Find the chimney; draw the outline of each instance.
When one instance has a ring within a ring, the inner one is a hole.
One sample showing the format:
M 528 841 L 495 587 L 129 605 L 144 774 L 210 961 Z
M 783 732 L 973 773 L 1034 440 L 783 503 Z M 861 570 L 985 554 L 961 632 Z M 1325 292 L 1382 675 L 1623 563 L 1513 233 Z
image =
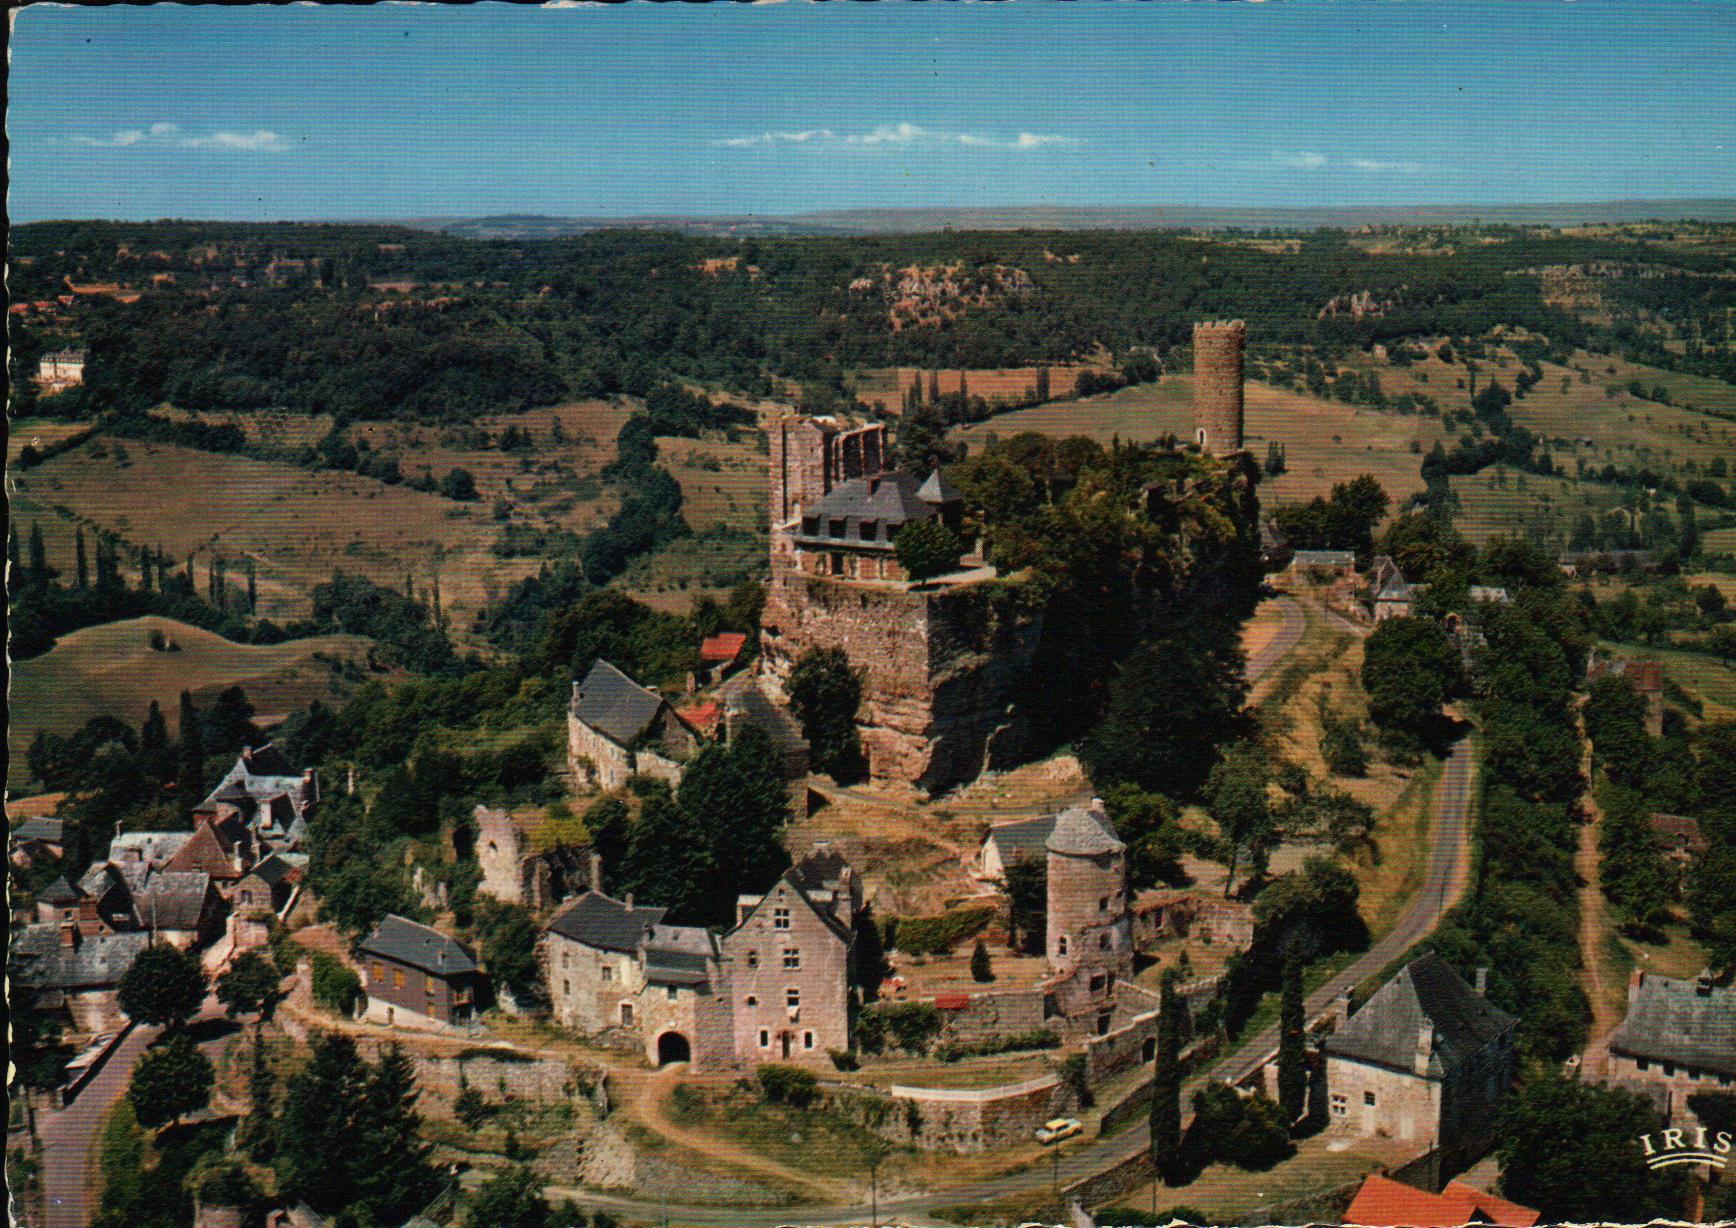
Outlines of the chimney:
M 1335 1030 L 1347 1023 L 1353 1011 L 1353 999 L 1350 990 L 1345 990 L 1335 997 L 1328 1014 L 1328 1018 Z
M 1486 996 L 1488 967 L 1479 966 L 1475 970 L 1474 990 L 1479 997 Z
M 1644 970 L 1636 968 L 1630 974 L 1627 995 L 1630 1006 L 1636 1001 L 1641 987 L 1644 982 Z
M 1414 1064 L 1415 1073 L 1419 1075 L 1427 1075 L 1434 1050 L 1434 1027 L 1426 1023 L 1418 1027 Z
M 634 893 L 630 891 L 625 894 L 624 901 L 625 907 L 629 910 L 633 909 L 634 905 Z
M 75 949 L 80 944 L 80 936 L 77 924 L 70 922 L 62 923 L 60 934 L 60 946 L 69 949 Z
M 602 855 L 592 850 L 589 855 L 589 886 L 591 890 L 600 891 L 603 879 Z
M 1710 998 L 1715 980 L 1709 968 L 1701 971 L 1696 977 L 1695 992 L 1697 997 Z

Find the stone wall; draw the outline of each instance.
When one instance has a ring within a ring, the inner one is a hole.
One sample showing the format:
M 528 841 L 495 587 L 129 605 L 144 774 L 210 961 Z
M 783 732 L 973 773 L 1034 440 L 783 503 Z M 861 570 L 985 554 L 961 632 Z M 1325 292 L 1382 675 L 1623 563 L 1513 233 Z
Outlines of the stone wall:
M 633 772 L 631 756 L 625 748 L 619 746 L 569 712 L 568 717 L 568 766 L 571 779 L 576 783 L 590 781 L 606 791 L 621 787 Z
M 1085 1045 L 1088 1082 L 1095 1084 L 1133 1066 L 1153 1060 L 1159 1015 L 1156 996 L 1135 985 L 1122 983 L 1117 990 L 1116 1013 L 1111 1031 L 1104 1035 L 1087 1038 Z
M 1039 1031 L 1048 1026 L 1044 1016 L 1044 991 L 1040 988 L 973 993 L 967 1006 L 942 1011 L 943 1027 L 939 1042 L 964 1044 Z
M 1036 1129 L 1048 1119 L 1075 1111 L 1079 1106 L 1076 1094 L 1056 1074 L 1046 1074 L 1023 1083 L 983 1089 L 937 1089 L 892 1086 L 889 1093 L 857 1087 L 828 1093 L 827 1106 L 889 1141 L 922 1149 L 960 1154 L 976 1153 L 1031 1141 Z
M 627 1134 L 610 1122 L 604 1122 L 586 1139 L 578 1170 L 582 1184 L 604 1190 L 622 1190 L 641 1200 L 664 1200 L 686 1204 L 773 1206 L 789 1200 L 777 1190 L 735 1177 L 688 1167 L 637 1146 Z

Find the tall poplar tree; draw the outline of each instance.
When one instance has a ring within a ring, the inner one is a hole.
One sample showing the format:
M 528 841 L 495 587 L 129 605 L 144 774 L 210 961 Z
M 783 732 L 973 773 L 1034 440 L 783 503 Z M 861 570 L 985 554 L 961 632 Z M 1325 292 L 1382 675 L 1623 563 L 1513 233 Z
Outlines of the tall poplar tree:
M 1162 979 L 1150 1116 L 1151 1155 L 1155 1173 L 1168 1184 L 1175 1184 L 1180 1176 L 1182 1164 L 1181 1064 L 1180 1057 L 1185 1038 L 1181 999 L 1176 989 L 1177 973 L 1171 968 Z
M 1278 1053 L 1278 1101 L 1285 1123 L 1293 1128 L 1302 1117 L 1306 1106 L 1307 1076 L 1305 1065 L 1305 1013 L 1302 956 L 1296 944 L 1289 944 L 1285 952 L 1280 1007 L 1280 1041 Z
M 78 588 L 82 590 L 89 588 L 89 575 L 85 536 L 82 526 L 77 526 L 75 533 L 76 577 Z
M 183 690 L 180 695 L 179 724 L 179 766 L 178 785 L 182 799 L 189 806 L 197 804 L 203 791 L 204 765 L 204 754 L 199 715 L 188 690 Z

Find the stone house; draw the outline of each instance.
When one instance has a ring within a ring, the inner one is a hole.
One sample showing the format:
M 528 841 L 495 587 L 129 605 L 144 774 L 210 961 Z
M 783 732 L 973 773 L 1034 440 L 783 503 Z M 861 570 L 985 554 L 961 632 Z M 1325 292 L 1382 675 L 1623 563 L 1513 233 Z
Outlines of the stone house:
M 433 929 L 392 913 L 356 948 L 365 972 L 365 1017 L 368 1021 L 393 1026 L 438 1030 L 467 1027 L 472 1021 L 487 983 L 472 954 L 461 943 Z
M 206 946 L 222 935 L 229 908 L 211 875 L 201 870 L 162 870 L 151 872 L 143 887 L 133 892 L 133 909 L 138 927 L 160 940 L 183 950 Z
M 266 845 L 279 850 L 296 849 L 305 837 L 306 819 L 320 798 L 317 777 L 311 769 L 298 771 L 271 742 L 256 748 L 244 748 L 235 763 L 200 807 L 233 806 Z
M 1377 991 L 1361 1009 L 1337 1026 L 1323 1043 L 1329 1130 L 1341 1134 L 1392 1138 L 1414 1144 L 1419 1155 L 1438 1148 L 1442 1154 L 1442 1171 L 1459 1171 L 1488 1149 L 1496 1105 L 1514 1079 L 1514 1018 L 1490 1004 L 1433 952 L 1410 963 Z
M 1353 551 L 1333 550 L 1295 550 L 1292 555 L 1289 567 L 1290 574 L 1318 573 L 1337 576 L 1349 576 L 1355 571 L 1355 555 Z
M 1626 678 L 1647 704 L 1646 727 L 1649 735 L 1655 738 L 1662 736 L 1664 703 L 1665 676 L 1662 662 L 1655 659 L 1611 660 L 1598 659 L 1594 653 L 1586 667 L 1586 682 L 1591 683 L 1602 677 L 1611 676 Z
M 475 855 L 483 876 L 479 890 L 507 903 L 521 904 L 538 913 L 571 896 L 601 888 L 600 858 L 588 847 L 560 846 L 540 851 L 533 849 L 528 833 L 508 811 L 477 804 L 473 813 L 477 829 Z
M 1708 973 L 1691 980 L 1667 978 L 1635 970 L 1629 981 L 1627 1015 L 1609 1038 L 1608 1078 L 1611 1082 L 1650 1097 L 1675 1126 L 1692 1118 L 1687 1099 L 1697 1092 L 1728 1091 L 1736 1084 L 1736 987 L 1717 985 Z
M 42 392 L 54 393 L 82 384 L 86 359 L 85 351 L 74 349 L 66 349 L 45 354 L 40 358 L 37 375 L 37 381 Z
M 8 856 L 12 864 L 22 867 L 27 867 L 50 859 L 58 860 L 64 853 L 64 820 L 51 817 L 33 817 L 12 828 L 8 835 Z
M 860 884 L 847 862 L 824 846 L 785 873 L 767 893 L 738 898 L 738 925 L 720 935 L 699 927 L 664 924 L 665 909 L 639 906 L 592 891 L 564 905 L 546 925 L 541 951 L 555 1022 L 585 1034 L 633 1037 L 651 1062 L 691 1061 L 697 1070 L 768 1061 L 825 1061 L 829 1050 L 848 1048 L 856 922 L 864 915 Z
M 304 874 L 305 855 L 269 853 L 235 884 L 231 900 L 230 933 L 237 951 L 263 946 L 269 941 L 272 920 L 282 916 Z
M 702 738 L 659 693 L 640 686 L 608 661 L 598 660 L 581 682 L 575 682 L 568 713 L 568 765 L 573 781 L 589 780 L 605 790 L 619 788 L 633 775 L 647 775 L 677 785 L 684 767 L 700 749 Z
M 231 898 L 235 887 L 266 851 L 255 831 L 244 822 L 239 811 L 231 807 L 213 807 L 194 810 L 195 830 L 191 839 L 172 855 L 163 867 L 166 871 L 205 872 L 226 898 Z
M 1055 826 L 1058 815 L 1048 815 L 998 824 L 990 828 L 976 856 L 975 876 L 986 881 L 1004 883 L 1006 868 L 1021 857 L 1036 859 L 1046 856 L 1045 845 Z
M 962 510 L 962 497 L 937 470 L 923 481 L 903 472 L 884 472 L 851 479 L 836 486 L 801 511 L 800 518 L 787 527 L 795 568 L 810 575 L 861 580 L 906 581 L 910 579 L 896 555 L 896 536 L 909 524 L 940 517 L 956 529 Z
M 762 897 L 743 897 L 738 903 L 739 924 L 721 938 L 721 950 L 728 977 L 735 1058 L 742 1063 L 769 1061 L 815 1062 L 828 1060 L 828 1051 L 850 1049 L 850 986 L 854 978 L 854 919 L 860 908 L 860 889 L 850 868 L 828 851 L 791 868 Z
M 1373 620 L 1378 623 L 1391 619 L 1411 616 L 1415 602 L 1429 587 L 1425 584 L 1410 584 L 1400 575 L 1395 575 L 1375 591 L 1372 601 Z
M 740 632 L 721 632 L 704 638 L 699 646 L 699 663 L 698 680 L 703 684 L 713 683 L 726 677 L 741 665 L 748 643 L 748 634 Z
M 727 1001 L 715 992 L 723 979 L 715 936 L 703 928 L 663 924 L 666 909 L 636 907 L 630 897 L 622 902 L 591 890 L 560 909 L 545 928 L 543 958 L 555 1021 L 590 1036 L 611 1033 L 638 1038 L 651 1062 L 692 1061 L 698 1066 L 727 1064 L 732 1057 L 727 1020 Z
M 1684 871 L 1710 848 L 1710 844 L 1698 820 L 1689 816 L 1679 816 L 1656 812 L 1650 816 L 1650 824 L 1660 853 L 1680 869 Z
M 75 925 L 40 924 L 27 927 L 13 938 L 9 973 L 17 990 L 31 995 L 32 1005 L 43 1010 L 65 1008 L 76 1030 L 89 1035 L 113 1029 L 125 1019 L 116 1002 L 119 984 L 136 957 L 151 944 L 151 935 L 137 931 L 84 936 Z

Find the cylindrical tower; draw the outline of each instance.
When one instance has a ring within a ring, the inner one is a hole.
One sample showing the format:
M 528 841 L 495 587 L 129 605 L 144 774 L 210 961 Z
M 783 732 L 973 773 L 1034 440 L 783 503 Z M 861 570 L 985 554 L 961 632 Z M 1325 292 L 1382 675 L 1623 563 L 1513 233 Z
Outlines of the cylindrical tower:
M 1126 975 L 1131 968 L 1132 954 L 1124 860 L 1124 846 L 1111 829 L 1107 818 L 1100 810 L 1072 807 L 1062 812 L 1046 844 L 1047 864 L 1046 946 L 1049 969 L 1056 974 L 1084 968 Z
M 1195 437 L 1202 450 L 1213 455 L 1225 455 L 1242 450 L 1243 443 L 1244 401 L 1243 397 L 1245 324 L 1239 320 L 1195 323 L 1193 335 L 1195 362 Z

